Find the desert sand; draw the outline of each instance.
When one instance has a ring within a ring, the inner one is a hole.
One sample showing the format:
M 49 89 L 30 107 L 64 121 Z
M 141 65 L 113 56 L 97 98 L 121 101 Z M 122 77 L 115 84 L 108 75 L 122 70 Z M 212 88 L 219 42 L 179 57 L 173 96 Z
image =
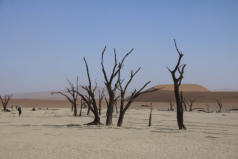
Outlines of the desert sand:
M 171 85 L 160 85 L 155 87 L 161 90 L 140 96 L 127 112 L 122 127 L 118 128 L 116 125 L 118 114 L 114 113 L 113 126 L 108 127 L 104 125 L 96 126 L 86 126 L 85 124 L 93 120 L 92 112 L 88 117 L 86 114 L 86 107 L 83 111 L 83 116 L 73 117 L 70 108 L 70 104 L 63 98 L 44 98 L 48 93 L 34 93 L 20 94 L 11 100 L 8 107 L 12 112 L 0 112 L 0 159 L 43 159 L 47 158 L 52 159 L 112 159 L 110 158 L 119 159 L 125 158 L 136 159 L 156 159 L 160 158 L 169 159 L 212 159 L 210 158 L 223 159 L 225 158 L 234 159 L 238 158 L 238 111 L 231 111 L 238 109 L 238 92 L 213 92 L 199 85 L 188 84 L 182 86 L 185 98 L 198 98 L 193 105 L 194 111 L 184 113 L 184 122 L 188 130 L 178 130 L 175 111 L 168 111 L 171 100 L 174 104 L 173 94 Z M 218 106 L 215 99 L 222 97 L 223 113 L 216 113 Z M 149 104 L 153 104 L 152 126 L 148 128 L 148 121 L 150 109 Z M 15 108 L 16 105 L 22 106 L 23 113 L 20 118 Z M 100 122 L 105 123 L 105 103 L 103 103 L 103 111 Z M 195 108 L 200 108 L 211 113 L 200 112 Z M 32 111 L 33 106 L 37 111 Z
M 92 120 L 92 116 L 85 116 L 86 109 L 82 117 L 73 117 L 69 108 L 43 108 L 34 112 L 29 108 L 23 108 L 23 114 L 19 118 L 16 111 L 8 112 L 0 112 L 0 159 L 43 159 L 47 158 L 54 159 L 71 159 L 75 158 L 84 159 L 96 159 L 100 158 L 104 159 L 119 158 L 117 159 L 125 158 L 146 159 L 144 158 L 157 159 L 159 158 L 172 159 L 182 158 L 187 159 L 206 159 L 210 158 L 223 159 L 225 158 L 234 159 L 238 157 L 238 153 L 237 149 L 238 145 L 238 112 L 216 113 L 190 112 L 185 112 L 184 117 L 187 130 L 179 131 L 177 127 L 176 118 L 176 112 L 153 110 L 152 123 L 152 127 L 148 127 L 148 122 L 149 108 L 131 109 L 127 112 L 123 126 L 119 128 L 115 126 L 116 121 L 114 119 L 114 126 L 108 127 L 103 125 L 99 126 L 90 126 L 82 125 Z M 101 121 L 105 123 L 105 115 L 102 115 Z M 105 109 L 102 113 L 105 114 Z

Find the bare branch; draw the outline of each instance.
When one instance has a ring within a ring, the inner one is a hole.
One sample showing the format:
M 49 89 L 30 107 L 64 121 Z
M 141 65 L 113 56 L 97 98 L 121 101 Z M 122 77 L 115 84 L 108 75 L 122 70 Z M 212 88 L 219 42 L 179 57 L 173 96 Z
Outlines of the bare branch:
M 59 94 L 63 96 L 71 103 L 73 103 L 73 101 L 70 97 L 69 95 L 68 95 L 62 91 L 57 91 L 55 92 L 51 92 L 51 95 L 58 94 Z
M 108 84 L 108 80 L 106 72 L 104 66 L 104 55 L 106 50 L 106 46 L 105 46 L 101 54 L 101 62 L 102 70 L 104 77 L 105 80 Z
M 179 50 L 177 46 L 176 39 L 172 39 L 174 40 L 174 44 L 177 52 L 178 54 L 183 56 L 182 52 L 180 51 Z

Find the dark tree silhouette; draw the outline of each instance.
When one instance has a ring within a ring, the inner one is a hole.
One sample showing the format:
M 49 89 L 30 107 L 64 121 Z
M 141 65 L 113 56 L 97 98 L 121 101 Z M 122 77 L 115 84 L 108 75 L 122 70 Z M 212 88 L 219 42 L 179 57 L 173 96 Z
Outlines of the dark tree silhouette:
M 106 119 L 106 125 L 112 125 L 112 120 L 113 108 L 115 104 L 116 98 L 116 91 L 118 87 L 118 83 L 119 81 L 117 77 L 119 72 L 122 67 L 121 67 L 123 64 L 126 58 L 132 53 L 133 49 L 132 49 L 122 58 L 121 62 L 118 63 L 117 58 L 116 51 L 114 48 L 114 66 L 112 67 L 112 71 L 110 75 L 108 76 L 105 69 L 104 64 L 104 55 L 106 50 L 106 46 L 105 46 L 101 54 L 101 66 L 104 78 L 104 84 L 105 84 L 108 95 L 108 99 L 106 99 L 107 106 Z M 119 65 L 120 63 L 120 67 Z
M 88 65 L 86 60 L 84 57 L 84 61 L 86 68 L 88 81 L 88 85 L 86 86 L 82 86 L 82 88 L 86 91 L 88 95 L 85 95 L 79 92 L 76 93 L 84 100 L 84 101 L 88 106 L 93 113 L 94 115 L 94 120 L 86 125 L 97 125 L 101 124 L 100 121 L 100 117 L 98 111 L 98 109 L 95 97 L 95 92 L 97 88 L 97 84 L 95 87 L 92 87 L 92 84 L 90 75 Z
M 152 112 L 153 108 L 152 107 L 152 102 L 151 105 L 149 118 L 149 124 L 148 125 L 149 127 L 152 126 Z
M 101 113 L 102 101 L 105 95 L 104 94 L 104 89 L 100 90 L 99 90 L 98 94 L 99 92 L 99 100 L 98 98 L 99 102 L 98 101 L 99 108 L 99 115 L 101 115 Z
M 197 99 L 195 98 L 190 98 L 188 96 L 186 101 L 187 101 L 188 108 L 189 106 L 189 111 L 193 111 L 193 107 L 194 101 L 195 103 Z
M 88 106 L 87 112 L 87 116 L 90 115 L 90 106 Z M 89 100 L 91 99 L 89 98 L 88 98 Z M 89 102 L 90 104 L 92 103 L 90 102 Z
M 135 71 L 131 71 L 130 77 L 128 81 L 126 82 L 124 86 L 123 87 L 124 80 L 121 79 L 121 72 L 119 69 L 119 82 L 120 100 L 120 109 L 119 116 L 117 124 L 118 128 L 119 127 L 121 126 L 123 122 L 124 116 L 126 112 L 131 105 L 134 100 L 139 96 L 142 94 L 143 94 L 155 91 L 155 90 L 156 89 L 143 91 L 144 89 L 151 81 L 146 82 L 139 90 L 135 89 L 134 90 L 131 94 L 127 99 L 125 99 L 125 95 L 128 87 L 137 73 L 139 72 L 141 68 L 139 68 L 134 72 Z M 121 67 L 120 65 L 119 67 Z
M 54 94 L 59 94 L 63 96 L 70 102 L 72 107 L 74 117 L 75 116 L 77 116 L 77 107 L 78 93 L 77 95 L 78 89 L 78 76 L 75 84 L 75 85 L 70 81 L 68 79 L 69 87 L 66 87 L 65 90 L 56 92 L 52 92 L 51 94 L 53 95 Z
M 80 111 L 79 116 L 82 116 L 82 110 L 85 105 L 85 103 L 81 97 L 80 104 Z
M 3 98 L 0 94 L 0 99 L 3 107 L 3 111 L 7 111 L 5 112 L 9 111 L 11 111 L 7 109 L 7 106 L 9 102 L 11 99 L 11 95 L 5 95 Z
M 222 99 L 221 97 L 219 98 L 216 99 L 216 100 L 218 107 L 219 108 L 217 112 L 220 113 L 222 112 L 222 106 L 223 108 Z
M 181 101 L 181 97 L 179 89 L 182 81 L 184 72 L 184 67 L 185 69 L 186 64 L 180 65 L 181 60 L 183 56 L 182 52 L 177 48 L 176 40 L 174 38 L 174 42 L 176 50 L 179 56 L 177 63 L 173 70 L 172 70 L 168 68 L 169 72 L 170 71 L 174 84 L 174 92 L 176 101 L 177 109 L 177 120 L 178 126 L 180 130 L 182 129 L 186 129 L 186 128 L 183 122 L 183 102 Z M 176 77 L 176 75 L 177 74 L 180 76 Z

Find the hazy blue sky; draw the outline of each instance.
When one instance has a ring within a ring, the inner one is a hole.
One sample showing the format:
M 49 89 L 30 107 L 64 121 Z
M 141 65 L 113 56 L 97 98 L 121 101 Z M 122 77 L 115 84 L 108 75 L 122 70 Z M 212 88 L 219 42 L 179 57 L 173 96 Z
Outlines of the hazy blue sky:
M 0 0 L 0 93 L 43 91 L 61 89 L 67 85 L 66 79 L 74 80 L 78 74 L 82 85 L 86 80 L 82 57 L 87 58 L 93 79 L 97 79 L 101 85 L 102 75 L 100 65 L 100 54 L 104 46 L 107 45 L 107 49 L 105 62 L 109 70 L 113 60 L 113 48 L 117 49 L 119 58 L 132 48 L 135 48 L 133 54 L 126 60 L 125 73 L 142 65 L 142 69 L 133 83 L 133 87 L 138 87 L 148 80 L 152 81 L 150 86 L 172 82 L 170 74 L 166 68 L 174 66 L 177 59 L 177 54 L 172 41 L 175 37 L 180 49 L 185 54 L 182 62 L 187 64 L 183 83 L 195 83 L 200 84 L 210 89 L 222 89 L 226 88 L 238 90 L 238 0 L 232 0 L 208 0 L 186 1 L 176 0 L 172 1 L 128 0 L 123 1 L 103 0 L 37 0 Z

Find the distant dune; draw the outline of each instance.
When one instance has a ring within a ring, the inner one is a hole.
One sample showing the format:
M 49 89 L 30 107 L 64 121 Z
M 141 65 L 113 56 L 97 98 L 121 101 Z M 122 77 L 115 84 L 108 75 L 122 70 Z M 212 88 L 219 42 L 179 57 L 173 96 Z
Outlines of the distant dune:
M 232 91 L 211 91 L 208 89 L 200 85 L 194 84 L 181 84 L 181 89 L 183 92 L 184 97 L 188 99 L 192 99 L 197 98 L 196 102 L 200 102 L 205 103 L 209 102 L 212 103 L 216 103 L 216 99 L 221 98 L 223 102 L 228 102 L 226 103 L 233 102 L 238 103 L 238 92 Z M 159 88 L 159 90 L 151 93 L 145 94 L 140 96 L 135 100 L 138 102 L 169 102 L 170 100 L 175 101 L 174 96 L 173 89 L 173 85 L 171 84 L 167 84 L 163 85 L 157 85 L 148 89 Z M 18 103 L 18 102 L 22 104 L 25 103 L 22 101 L 28 101 L 25 105 L 29 105 L 33 104 L 33 99 L 35 100 L 34 103 L 40 100 L 42 103 L 42 100 L 47 100 L 45 101 L 52 100 L 64 100 L 66 99 L 62 96 L 57 94 L 52 96 L 50 91 L 44 91 L 46 92 L 41 92 L 21 93 L 13 94 L 13 99 L 15 99 L 16 103 L 14 101 L 14 104 Z M 56 104 L 61 106 L 66 103 L 62 102 L 64 103 L 58 103 Z M 51 105 L 53 101 L 49 101 L 50 106 Z M 96 96 L 98 96 L 97 92 L 99 91 L 96 91 Z M 44 105 L 46 104 L 45 102 Z
M 209 92 L 211 91 L 206 88 L 200 85 L 196 84 L 182 84 L 180 88 L 181 91 L 186 92 Z M 159 85 L 152 87 L 155 88 L 165 91 L 173 91 L 174 89 L 174 85 L 172 84 L 162 84 L 164 85 Z
M 200 85 L 194 84 L 182 84 L 180 90 L 183 91 L 183 94 L 185 98 L 189 99 L 198 99 L 195 101 L 200 102 L 216 102 L 216 99 L 221 98 L 223 102 L 238 102 L 238 92 L 230 91 L 232 92 L 224 91 L 211 91 L 204 87 Z M 171 84 L 167 84 L 165 85 L 158 85 L 148 89 L 160 88 L 159 89 L 159 90 L 154 92 L 145 94 L 140 96 L 136 99 L 136 101 L 145 102 L 169 102 L 170 100 L 175 101 L 173 90 L 173 85 Z

